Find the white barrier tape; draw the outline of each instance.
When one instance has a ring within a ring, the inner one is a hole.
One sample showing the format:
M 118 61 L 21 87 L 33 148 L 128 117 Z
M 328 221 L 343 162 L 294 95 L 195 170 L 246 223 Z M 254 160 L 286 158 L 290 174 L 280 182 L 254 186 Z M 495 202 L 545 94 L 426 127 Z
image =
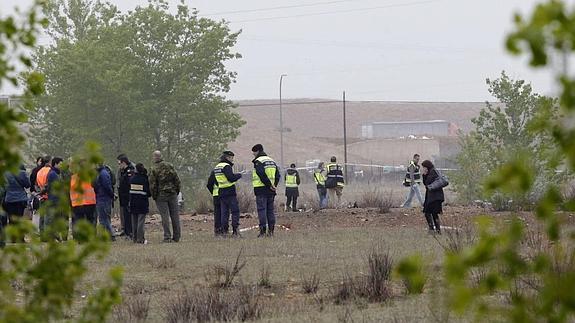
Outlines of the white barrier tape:
M 243 228 L 238 231 L 242 232 L 245 232 L 250 231 L 255 229 L 259 229 L 259 226 L 251 226 L 253 227 Z M 287 231 L 290 231 L 291 229 L 283 225 L 278 225 L 275 227 L 283 229 Z

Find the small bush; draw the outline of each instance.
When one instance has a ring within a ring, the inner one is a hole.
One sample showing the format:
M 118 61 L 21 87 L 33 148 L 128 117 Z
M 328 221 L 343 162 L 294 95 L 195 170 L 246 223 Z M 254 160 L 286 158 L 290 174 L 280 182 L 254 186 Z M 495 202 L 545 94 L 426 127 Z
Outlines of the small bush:
M 255 198 L 253 194 L 253 190 L 249 186 L 245 185 L 239 185 L 237 192 L 237 196 L 240 212 L 247 213 L 252 213 L 256 211 L 255 202 Z
M 211 290 L 199 289 L 191 291 L 185 291 L 181 293 L 171 302 L 167 304 L 165 315 L 166 321 L 170 323 L 190 322 L 195 321 L 199 322 L 220 321 L 240 321 L 255 320 L 261 317 L 261 307 L 257 293 L 253 290 L 244 286 L 235 291 L 227 292 L 220 290 Z
M 243 247 L 239 252 L 233 265 L 228 264 L 226 265 L 218 265 L 214 266 L 212 270 L 207 275 L 206 279 L 211 282 L 211 287 L 227 288 L 233 285 L 233 283 L 247 263 L 246 261 L 242 259 Z
M 345 274 L 341 282 L 336 288 L 333 296 L 335 304 L 340 305 L 345 303 L 356 296 L 355 293 L 355 282 L 353 278 L 349 274 Z
M 135 297 L 129 298 L 129 300 L 117 307 L 114 312 L 114 316 L 115 316 L 117 322 L 138 323 L 145 322 L 148 317 L 150 305 L 150 297 L 145 297 L 139 296 Z
M 369 272 L 364 284 L 365 291 L 362 292 L 372 301 L 384 301 L 388 299 L 390 295 L 388 284 L 390 278 L 393 270 L 393 260 L 389 253 L 379 253 L 374 251 L 368 255 Z
M 380 214 L 388 213 L 393 206 L 393 193 L 391 192 L 387 195 L 380 192 L 380 189 L 374 188 L 363 193 L 362 198 L 360 202 L 363 208 L 377 208 Z
M 314 272 L 314 273 L 308 275 L 304 275 L 302 278 L 302 285 L 303 291 L 307 294 L 316 294 L 319 289 L 320 279 L 318 273 Z
M 271 288 L 271 284 L 270 273 L 269 267 L 265 266 L 261 268 L 258 284 L 259 287 L 270 288 Z
M 196 213 L 201 214 L 206 214 L 210 213 L 213 209 L 213 199 L 211 196 L 207 196 L 204 194 L 198 194 L 197 198 L 195 202 L 195 209 Z
M 176 267 L 177 262 L 175 257 L 171 256 L 163 255 L 163 256 L 155 258 L 149 259 L 149 261 L 155 269 L 172 269 Z
M 434 235 L 433 237 L 444 250 L 444 251 L 449 252 L 455 253 L 460 252 L 465 248 L 474 244 L 477 238 L 477 235 L 473 224 L 468 221 L 464 220 L 457 221 L 457 220 L 450 224 L 451 229 L 447 229 L 443 230 L 443 234 L 439 236 Z
M 425 285 L 427 281 L 427 277 L 424 271 L 424 267 L 420 256 L 412 256 L 402 260 L 397 267 L 397 273 L 402 279 L 404 285 L 408 294 L 420 294 L 423 292 Z

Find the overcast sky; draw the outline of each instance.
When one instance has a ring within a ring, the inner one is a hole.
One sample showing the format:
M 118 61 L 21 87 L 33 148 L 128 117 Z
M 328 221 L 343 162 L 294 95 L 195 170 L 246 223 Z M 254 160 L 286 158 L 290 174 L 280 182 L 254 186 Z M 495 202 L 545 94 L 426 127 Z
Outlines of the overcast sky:
M 486 77 L 496 78 L 503 69 L 513 77 L 529 80 L 538 92 L 552 95 L 554 87 L 549 71 L 535 71 L 527 67 L 525 60 L 510 56 L 503 48 L 504 37 L 512 26 L 511 22 L 514 12 L 529 12 L 538 1 L 531 0 L 242 0 L 186 0 L 187 4 L 198 9 L 200 14 L 230 21 L 231 30 L 243 30 L 236 48 L 244 57 L 227 65 L 230 69 L 238 72 L 238 79 L 228 96 L 233 99 L 273 99 L 278 97 L 279 79 L 281 74 L 286 74 L 283 85 L 283 97 L 288 98 L 340 98 L 342 91 L 346 91 L 348 100 L 454 101 L 483 101 L 490 98 L 485 85 Z M 0 11 L 5 14 L 15 6 L 26 6 L 32 0 L 0 0 Z M 145 4 L 146 0 L 111 0 L 123 11 Z M 169 0 L 174 6 L 180 0 Z

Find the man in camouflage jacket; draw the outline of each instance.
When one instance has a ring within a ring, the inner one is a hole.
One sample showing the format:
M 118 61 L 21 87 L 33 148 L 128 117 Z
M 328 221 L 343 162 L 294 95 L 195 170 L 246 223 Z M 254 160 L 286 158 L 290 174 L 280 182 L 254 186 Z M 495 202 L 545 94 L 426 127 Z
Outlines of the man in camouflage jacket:
M 181 183 L 174 166 L 162 160 L 162 156 L 160 151 L 153 152 L 153 165 L 149 179 L 152 196 L 161 215 L 164 234 L 164 238 L 163 242 L 178 242 L 181 237 L 181 230 L 178 206 L 177 197 L 181 189 Z M 170 220 L 173 231 L 173 237 L 170 230 Z

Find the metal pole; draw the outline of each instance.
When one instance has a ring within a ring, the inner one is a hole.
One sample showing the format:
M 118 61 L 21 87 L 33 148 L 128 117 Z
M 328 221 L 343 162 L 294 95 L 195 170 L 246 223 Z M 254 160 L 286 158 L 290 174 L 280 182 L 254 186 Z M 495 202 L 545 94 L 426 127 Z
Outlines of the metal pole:
M 343 125 L 344 145 L 344 172 L 345 180 L 346 184 L 348 181 L 348 169 L 347 165 L 348 161 L 347 150 L 347 136 L 346 115 L 346 94 L 344 90 L 343 95 Z
M 280 107 L 280 155 L 281 169 L 283 169 L 285 164 L 284 163 L 284 158 L 283 139 L 283 134 L 284 130 L 283 121 L 282 97 L 282 89 L 283 77 L 288 75 L 282 74 L 280 77 L 279 95 Z

